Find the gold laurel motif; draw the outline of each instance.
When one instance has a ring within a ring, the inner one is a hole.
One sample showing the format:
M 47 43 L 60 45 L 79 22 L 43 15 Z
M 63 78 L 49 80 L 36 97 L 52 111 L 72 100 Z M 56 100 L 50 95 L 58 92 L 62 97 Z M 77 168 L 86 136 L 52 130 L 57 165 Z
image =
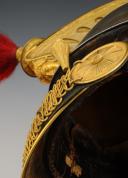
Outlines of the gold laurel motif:
M 108 76 L 110 74 L 114 72 L 127 60 L 128 56 L 128 43 L 122 42 L 114 42 L 103 46 L 93 51 L 81 60 L 75 62 L 73 67 L 71 71 L 71 78 L 73 81 L 77 81 L 75 83 L 79 84 L 83 84 L 92 82 Z
M 26 144 L 23 156 L 23 167 L 29 155 L 34 145 L 36 140 L 40 133 L 42 128 L 42 124 L 48 120 L 49 118 L 49 117 L 56 108 L 62 101 L 63 100 L 62 97 L 70 90 L 74 87 L 74 85 L 70 80 L 70 71 L 68 70 L 66 74 L 62 76 L 59 80 L 58 79 L 55 85 L 54 83 L 53 89 L 49 91 L 40 108 L 37 113 L 35 118 L 34 118 L 32 126 L 30 131 L 28 135 Z

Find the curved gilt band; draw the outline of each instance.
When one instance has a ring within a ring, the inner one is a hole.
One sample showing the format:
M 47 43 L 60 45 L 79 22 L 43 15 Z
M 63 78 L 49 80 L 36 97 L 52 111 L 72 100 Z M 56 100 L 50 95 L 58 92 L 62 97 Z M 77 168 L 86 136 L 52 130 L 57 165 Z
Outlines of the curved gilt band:
M 63 70 L 68 67 L 67 60 L 70 52 L 72 52 L 88 33 L 100 20 L 112 11 L 122 5 L 128 2 L 126 1 L 128 0 L 116 0 L 103 6 L 99 7 L 94 10 L 89 12 L 78 18 L 61 29 L 46 39 L 42 38 L 36 38 L 31 40 L 24 46 L 18 49 L 17 54 L 17 59 L 20 61 L 23 68 L 26 73 L 31 76 L 35 76 L 41 80 L 41 82 L 47 83 L 51 83 L 50 82 L 58 67 L 61 66 Z M 62 46 L 61 50 L 60 52 L 59 44 L 58 44 L 61 39 L 61 43 L 66 44 Z M 61 61 L 57 60 L 61 58 L 62 59 Z M 59 54 L 61 53 L 62 55 Z

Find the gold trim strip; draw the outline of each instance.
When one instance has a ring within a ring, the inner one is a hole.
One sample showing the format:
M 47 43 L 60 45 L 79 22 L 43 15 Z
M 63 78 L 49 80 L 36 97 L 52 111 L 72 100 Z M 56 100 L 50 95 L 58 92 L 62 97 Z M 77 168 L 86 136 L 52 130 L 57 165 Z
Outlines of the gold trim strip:
M 22 176 L 20 177 L 24 178 L 25 173 L 27 166 L 29 160 L 36 146 L 42 137 L 52 124 L 63 111 L 77 98 L 87 90 L 89 88 L 85 88 L 73 98 L 64 106 L 58 111 L 55 113 L 55 114 L 49 121 L 42 130 L 38 136 L 38 137 L 34 143 L 33 148 L 32 146 L 31 152 L 29 152 L 27 159 L 24 164 L 22 174 Z
M 52 114 L 55 109 L 60 105 L 63 99 L 63 96 L 67 94 L 66 93 L 74 87 L 74 85 L 70 80 L 70 71 L 68 70 L 66 74 L 62 76 L 59 80 L 58 79 L 55 85 L 54 83 L 52 90 L 49 91 L 44 100 L 33 121 L 32 126 L 28 135 L 24 152 L 23 157 L 23 164 L 24 166 L 24 162 L 28 159 L 29 152 L 30 153 L 33 146 L 35 142 L 38 137 L 38 136 L 42 129 L 42 124 L 46 122 Z
M 72 52 L 88 33 L 101 19 L 110 13 L 114 10 L 123 5 L 127 3 L 128 3 L 128 1 L 126 0 L 115 0 L 111 2 L 94 9 L 88 12 L 74 20 L 73 21 L 57 31 L 51 35 L 38 46 L 39 47 L 35 49 L 31 55 L 31 57 L 36 57 L 46 54 L 51 53 L 51 49 L 54 44 L 58 39 L 62 39 L 63 40 L 69 44 L 71 51 L 69 52 Z

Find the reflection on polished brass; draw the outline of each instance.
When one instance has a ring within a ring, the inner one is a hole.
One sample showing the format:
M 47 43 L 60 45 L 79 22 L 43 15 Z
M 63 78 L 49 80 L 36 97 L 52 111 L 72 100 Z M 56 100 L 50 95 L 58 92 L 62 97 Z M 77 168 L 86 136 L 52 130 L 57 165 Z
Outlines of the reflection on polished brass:
M 91 11 L 78 18 L 61 29 L 52 35 L 45 39 L 41 38 L 36 38 L 29 41 L 26 45 L 22 47 L 17 50 L 17 58 L 20 63 L 21 61 L 21 64 L 24 70 L 28 75 L 37 77 L 42 81 L 40 82 L 50 83 L 52 78 L 60 64 L 60 61 L 58 61 L 58 55 L 60 52 L 59 50 L 57 55 L 56 53 L 55 55 L 55 50 L 53 53 L 53 47 L 55 43 L 57 44 L 58 39 L 62 40 L 68 44 L 69 52 L 69 53 L 73 51 L 76 47 L 83 39 L 94 26 L 108 14 L 115 9 L 124 4 L 127 3 L 127 0 L 116 0 L 112 2 L 107 4 L 106 4 Z M 62 65 L 66 63 L 65 62 L 62 61 L 62 57 L 61 55 L 62 68 L 66 68 Z M 68 60 L 66 55 L 63 52 L 63 55 L 65 55 L 66 60 Z
M 71 79 L 76 82 L 75 83 L 79 84 L 83 84 L 92 82 L 100 79 L 107 76 L 118 69 L 127 59 L 128 57 L 128 43 L 122 42 L 114 42 L 103 46 L 93 51 L 81 60 L 74 63 L 74 65 L 71 71 Z
M 55 58 L 59 63 L 61 67 L 64 71 L 68 69 L 69 69 L 69 49 L 70 51 L 68 43 L 61 39 L 58 39 L 54 44 L 52 48 L 52 52 Z
M 34 77 L 38 77 L 41 81 L 41 82 L 46 83 L 50 83 L 51 80 L 56 70 L 59 66 L 59 64 L 57 60 L 55 59 L 53 55 L 47 54 L 44 56 L 43 56 L 32 58 L 31 55 L 33 53 L 34 49 L 38 47 L 44 40 L 43 38 L 34 38 L 27 42 L 24 47 L 19 48 L 17 51 L 17 58 L 21 64 L 25 72 L 29 75 Z

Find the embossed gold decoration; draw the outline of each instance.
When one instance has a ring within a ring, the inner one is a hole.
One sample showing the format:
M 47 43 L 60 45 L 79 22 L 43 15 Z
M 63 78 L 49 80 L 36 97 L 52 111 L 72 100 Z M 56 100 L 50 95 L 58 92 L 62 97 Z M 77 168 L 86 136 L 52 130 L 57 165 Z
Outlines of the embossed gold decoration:
M 22 65 L 24 70 L 31 76 L 37 76 L 41 81 L 50 82 L 57 68 L 59 67 L 60 63 L 56 57 L 59 56 L 55 54 L 55 52 L 53 56 L 53 45 L 60 39 L 64 40 L 69 46 L 69 52 L 72 52 L 90 30 L 105 16 L 115 9 L 128 2 L 126 0 L 115 0 L 110 3 L 106 4 L 91 11 L 85 14 L 77 19 L 58 31 L 54 34 L 46 39 L 41 39 L 37 38 L 30 41 L 24 46 L 18 49 L 17 54 L 17 58 Z M 28 163 L 33 152 L 38 143 L 48 129 L 51 125 L 56 119 L 75 99 L 87 90 L 87 87 L 84 88 L 59 109 L 60 110 L 55 111 L 58 105 L 63 102 L 63 97 L 68 91 L 72 89 L 74 85 L 72 82 L 70 76 L 75 81 L 80 78 L 74 78 L 73 72 L 71 76 L 69 70 L 68 70 L 66 74 L 54 84 L 53 89 L 49 91 L 47 96 L 37 113 L 36 117 L 34 118 L 32 126 L 30 131 L 28 135 L 26 144 L 23 157 L 23 165 L 22 178 L 24 178 Z M 98 56 L 94 61 L 93 59 L 91 65 L 96 65 L 96 63 L 102 62 L 102 57 Z M 123 64 L 123 60 L 118 61 L 121 66 L 121 61 Z M 67 61 L 67 56 L 66 59 Z
M 75 83 L 79 84 L 83 84 L 92 82 L 100 79 L 104 77 L 106 77 L 113 72 L 115 72 L 128 58 L 128 43 L 122 42 L 114 42 L 103 46 L 93 51 L 81 60 L 74 63 L 74 65 L 71 71 L 71 78 L 73 81 L 77 81 Z
M 67 94 L 68 91 L 72 90 L 73 86 L 74 88 L 74 83 L 77 83 L 79 78 L 78 75 L 79 71 L 76 75 L 75 73 L 76 78 L 73 78 L 73 73 L 76 66 L 80 64 L 80 65 L 84 66 L 83 63 L 82 65 L 83 61 L 84 60 L 84 63 L 87 59 L 88 68 L 91 65 L 96 65 L 104 60 L 104 55 L 107 56 L 111 57 L 111 53 L 113 57 L 109 59 L 106 60 L 110 61 L 107 63 L 110 68 L 114 67 L 114 71 L 125 61 L 126 61 L 126 57 L 128 53 L 128 47 L 127 43 L 121 42 L 115 42 L 103 46 L 95 50 L 87 56 L 85 56 L 89 58 L 84 58 L 81 63 L 81 62 L 80 61 L 76 62 L 76 63 L 71 71 L 69 70 L 54 84 L 52 90 L 49 91 L 47 95 L 37 113 L 35 118 L 34 118 L 32 126 L 27 138 L 27 140 L 23 156 L 23 174 L 29 159 L 37 143 L 38 143 L 42 136 L 61 112 L 80 95 L 86 91 L 88 87 L 86 87 L 77 95 L 65 105 L 57 112 L 56 112 L 52 118 L 50 118 L 50 117 L 57 107 L 61 104 L 63 100 L 63 96 Z M 73 173 L 77 174 L 76 169 L 77 171 L 79 170 L 75 168 L 74 170 L 73 168 Z M 94 74 L 93 76 L 93 81 L 97 79 Z M 98 55 L 95 59 L 94 57 L 96 53 Z M 114 61 L 111 63 L 111 59 Z M 111 65 L 109 64 L 112 64 L 112 67 L 110 67 Z M 42 127 L 43 123 L 44 125 L 42 129 Z M 115 53 L 117 54 L 115 56 L 114 52 Z M 81 82 L 79 83 L 83 83 L 83 81 Z M 92 70 L 89 71 L 93 72 Z M 103 77 L 102 74 L 101 77 Z M 103 56 L 101 55 L 104 54 Z
M 31 54 L 32 54 L 34 49 L 38 47 L 44 40 L 45 39 L 39 38 L 33 38 L 26 43 L 24 47 L 19 48 L 17 51 L 17 58 L 21 64 L 25 72 L 29 75 L 34 77 L 38 77 L 41 81 L 42 82 L 46 83 L 50 83 L 51 80 L 56 70 L 59 66 L 59 64 L 57 60 L 55 59 L 53 55 L 45 54 L 47 55 L 33 58 L 32 59 Z
M 56 71 L 60 64 L 60 61 L 57 60 L 60 59 L 60 54 L 58 59 L 59 50 L 57 54 L 53 53 L 53 47 L 56 42 L 57 45 L 58 39 L 62 40 L 67 43 L 67 45 L 69 49 L 69 53 L 73 51 L 76 47 L 88 33 L 101 19 L 115 9 L 124 4 L 127 3 L 127 0 L 116 0 L 112 2 L 107 4 L 106 4 L 91 11 L 78 18 L 61 29 L 52 35 L 45 39 L 40 38 L 36 38 L 31 40 L 24 46 L 18 49 L 17 53 L 17 57 L 18 61 L 20 61 L 23 68 L 25 72 L 31 76 L 34 76 L 39 78 L 42 82 L 46 83 L 50 83 L 51 80 Z M 67 55 L 69 54 L 65 55 L 65 48 L 63 54 L 63 56 L 64 54 L 67 61 Z M 63 63 L 61 59 L 62 68 L 66 68 L 63 65 L 64 61 Z
M 68 69 L 69 69 L 69 49 L 70 51 L 69 46 L 69 44 L 63 40 L 62 39 L 58 39 L 55 43 L 52 48 L 52 52 L 54 56 L 58 61 L 60 65 L 64 71 Z

